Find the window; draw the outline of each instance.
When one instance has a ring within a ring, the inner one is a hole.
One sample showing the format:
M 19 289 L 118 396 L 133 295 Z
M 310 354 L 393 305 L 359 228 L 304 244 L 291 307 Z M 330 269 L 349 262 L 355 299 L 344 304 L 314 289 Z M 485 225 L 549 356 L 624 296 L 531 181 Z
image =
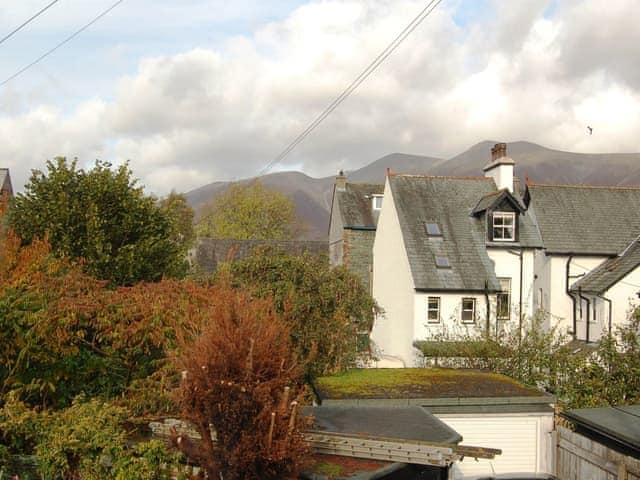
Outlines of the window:
M 510 320 L 510 307 L 511 303 L 510 299 L 511 287 L 511 278 L 502 278 L 498 280 L 500 284 L 501 290 L 497 295 L 497 301 L 496 316 L 498 320 Z
M 492 229 L 492 240 L 497 241 L 515 241 L 515 212 L 493 212 Z
M 382 206 L 383 199 L 383 195 L 373 195 L 372 198 L 372 206 L 373 210 L 381 210 Z
M 433 297 L 429 296 L 427 300 L 427 323 L 440 323 L 440 297 Z
M 437 268 L 451 268 L 451 266 L 448 257 L 443 255 L 436 255 L 435 258 Z
M 476 298 L 462 298 L 462 304 L 461 319 L 462 323 L 475 323 L 475 316 Z
M 442 233 L 438 223 L 432 222 L 425 222 L 424 224 L 426 232 L 429 237 L 441 237 Z

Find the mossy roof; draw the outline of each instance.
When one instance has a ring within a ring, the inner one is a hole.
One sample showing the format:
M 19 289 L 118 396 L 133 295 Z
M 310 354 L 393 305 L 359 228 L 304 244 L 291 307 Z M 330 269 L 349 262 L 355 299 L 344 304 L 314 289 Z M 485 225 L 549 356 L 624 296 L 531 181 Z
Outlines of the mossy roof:
M 403 369 L 355 369 L 332 376 L 320 377 L 314 381 L 314 386 L 320 400 L 377 399 L 483 398 L 502 397 L 536 397 L 545 396 L 544 393 L 526 386 L 506 376 L 474 370 L 460 369 L 425 368 L 407 368 Z

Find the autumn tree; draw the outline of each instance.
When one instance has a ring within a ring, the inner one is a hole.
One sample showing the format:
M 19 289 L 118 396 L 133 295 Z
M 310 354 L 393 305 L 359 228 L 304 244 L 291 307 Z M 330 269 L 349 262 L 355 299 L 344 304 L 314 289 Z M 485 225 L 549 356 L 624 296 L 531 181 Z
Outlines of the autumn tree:
M 258 180 L 245 184 L 235 184 L 231 186 L 211 203 L 204 208 L 197 226 L 197 232 L 200 237 L 244 239 L 275 239 L 279 240 L 293 238 L 298 232 L 298 224 L 294 204 L 290 199 L 276 191 L 265 188 Z
M 274 297 L 277 311 L 283 314 L 291 326 L 293 345 L 305 365 L 306 373 L 311 376 L 329 374 L 355 366 L 357 360 L 368 353 L 366 340 L 373 324 L 373 319 L 378 307 L 357 276 L 344 267 L 331 268 L 326 257 L 319 255 L 305 254 L 301 256 L 293 256 L 273 246 L 264 246 L 255 249 L 251 255 L 231 265 L 230 270 L 235 287 L 252 291 L 262 298 Z
M 184 454 L 202 467 L 208 478 L 222 478 L 226 480 L 260 480 L 296 478 L 307 450 L 300 431 L 305 422 L 299 408 L 301 372 L 291 345 L 288 324 L 276 313 L 271 300 L 252 299 L 249 294 L 233 290 L 226 286 L 218 286 L 210 297 L 211 306 L 198 312 L 180 343 L 180 353 L 176 359 L 177 369 L 182 371 L 182 380 L 177 397 L 184 418 L 194 425 L 202 438 L 198 445 L 183 435 L 174 434 L 174 443 Z
M 35 169 L 23 192 L 15 196 L 9 218 L 10 224 L 23 241 L 29 243 L 47 237 L 56 256 L 83 260 L 86 272 L 96 277 L 121 285 L 129 285 L 142 280 L 156 281 L 165 276 L 182 276 L 186 271 L 186 245 L 183 238 L 176 236 L 170 217 L 156 202 L 154 198 L 145 195 L 126 164 L 115 168 L 110 163 L 97 161 L 92 169 L 87 171 L 78 168 L 76 159 L 70 162 L 60 157 L 46 163 L 46 173 Z

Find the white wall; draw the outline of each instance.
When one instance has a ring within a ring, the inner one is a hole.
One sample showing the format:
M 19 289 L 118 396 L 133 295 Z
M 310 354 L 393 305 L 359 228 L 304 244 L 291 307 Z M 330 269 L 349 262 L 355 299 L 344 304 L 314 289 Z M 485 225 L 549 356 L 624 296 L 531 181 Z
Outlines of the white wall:
M 520 294 L 520 261 L 517 249 L 503 249 L 491 248 L 486 250 L 490 258 L 494 263 L 494 268 L 496 277 L 501 278 L 511 278 L 511 322 L 518 322 Z M 523 250 L 522 275 L 523 283 L 522 308 L 523 318 L 531 317 L 535 311 L 534 306 L 534 250 Z
M 640 289 L 640 267 L 631 272 L 602 295 L 611 301 L 612 305 L 611 312 L 611 330 L 614 334 L 617 328 L 627 323 L 630 315 L 634 308 L 640 304 L 637 294 Z M 609 331 L 609 303 L 599 297 L 583 294 L 588 297 L 591 303 L 589 338 L 590 341 L 596 341 Z M 585 316 L 586 302 L 582 301 L 583 312 Z M 595 322 L 594 319 L 594 310 L 595 312 Z
M 571 331 L 573 327 L 573 302 L 566 292 L 566 267 L 569 256 L 563 255 L 547 255 L 542 252 L 536 252 L 534 263 L 537 277 L 534 281 L 534 309 L 541 309 L 549 316 L 549 320 L 545 327 L 549 328 L 556 325 L 563 332 Z M 606 257 L 593 257 L 577 256 L 572 258 L 569 272 L 570 276 L 569 281 L 569 286 L 578 280 L 578 275 L 586 274 L 608 258 Z M 576 327 L 578 338 L 585 338 L 586 330 L 586 322 L 581 318 L 578 310 Z M 539 305 L 539 292 L 541 288 L 543 293 L 543 303 Z
M 484 295 L 460 294 L 455 294 L 439 292 L 431 293 L 415 293 L 414 298 L 414 340 L 428 340 L 443 334 L 454 336 L 479 333 L 486 328 L 486 301 Z M 462 298 L 476 298 L 476 324 L 466 324 L 461 322 L 461 310 Z M 427 303 L 430 296 L 439 297 L 441 309 L 440 323 L 427 323 Z M 495 296 L 489 300 L 493 302 L 492 311 L 495 312 Z
M 330 218 L 329 235 L 329 255 L 330 265 L 335 266 L 343 264 L 343 258 L 344 232 L 342 218 L 337 199 L 335 186 L 334 189 L 331 214 Z
M 468 458 L 454 464 L 453 473 L 455 479 L 463 476 L 499 473 L 527 472 L 534 473 L 554 473 L 553 452 L 553 413 L 513 413 L 511 414 L 437 414 L 435 415 L 463 436 L 462 445 L 466 445 L 501 449 L 502 453 L 493 460 Z
M 379 217 L 373 249 L 373 296 L 385 312 L 375 319 L 371 335 L 371 339 L 374 345 L 374 353 L 400 358 L 406 366 L 412 366 L 417 358 L 412 345 L 414 338 L 414 303 L 413 299 L 415 288 L 404 244 L 398 216 L 387 178 L 385 186 L 383 206 Z

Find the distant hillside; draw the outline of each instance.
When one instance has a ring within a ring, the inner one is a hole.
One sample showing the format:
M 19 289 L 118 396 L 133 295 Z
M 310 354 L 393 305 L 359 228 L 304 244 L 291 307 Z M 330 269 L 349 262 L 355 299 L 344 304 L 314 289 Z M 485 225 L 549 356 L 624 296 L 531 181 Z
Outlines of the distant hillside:
M 530 142 L 519 141 L 508 144 L 508 154 L 516 161 L 516 174 L 524 184 L 525 176 L 538 183 L 589 184 L 600 185 L 640 185 L 640 153 L 620 154 L 584 154 L 552 150 Z M 497 141 L 483 141 L 460 154 L 448 159 L 398 153 L 387 155 L 360 169 L 347 173 L 348 182 L 383 183 L 387 168 L 396 173 L 466 176 L 483 176 L 482 168 L 489 160 L 491 148 Z M 266 187 L 282 192 L 294 201 L 298 215 L 306 224 L 305 238 L 317 240 L 326 239 L 334 180 L 333 176 L 316 179 L 299 172 L 280 172 L 264 176 L 260 179 Z M 230 185 L 230 182 L 216 182 L 186 193 L 188 201 L 197 211 Z

